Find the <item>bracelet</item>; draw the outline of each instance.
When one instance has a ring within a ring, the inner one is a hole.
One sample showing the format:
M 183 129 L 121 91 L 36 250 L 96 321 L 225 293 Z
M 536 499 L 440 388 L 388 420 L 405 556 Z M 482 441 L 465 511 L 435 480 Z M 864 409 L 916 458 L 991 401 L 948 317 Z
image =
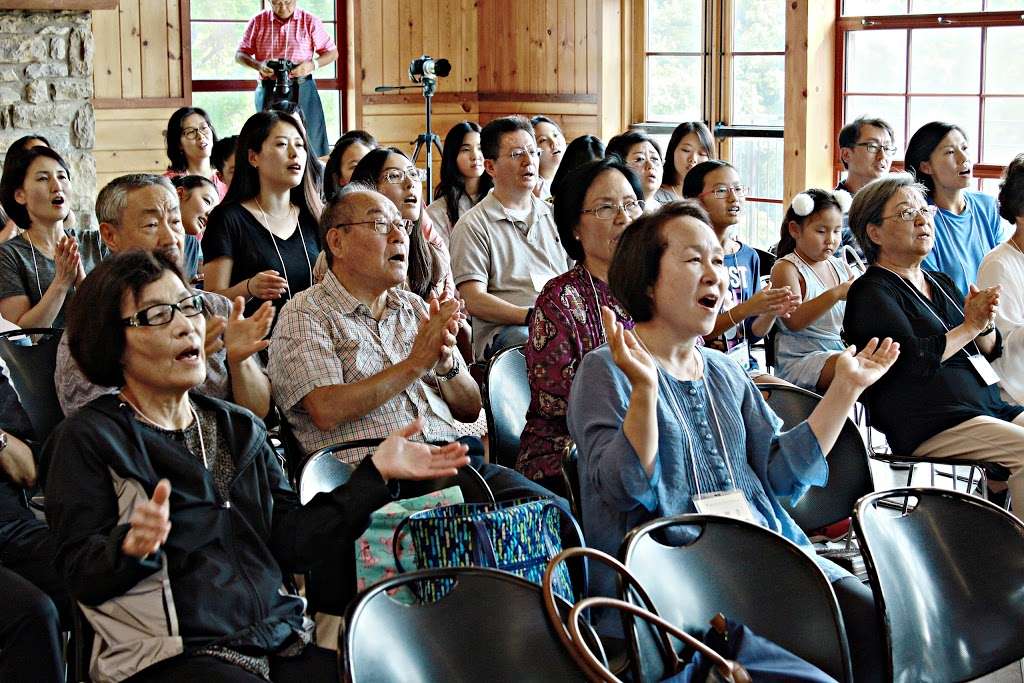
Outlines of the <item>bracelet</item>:
M 461 365 L 456 357 L 453 356 L 453 366 L 448 372 L 442 375 L 434 371 L 434 375 L 438 382 L 447 382 L 457 376 L 461 370 Z
M 732 313 L 732 309 L 731 308 L 726 311 L 726 312 L 729 319 L 731 323 L 734 327 L 738 325 L 738 324 L 740 324 L 735 321 Z
M 250 286 L 252 277 L 249 278 L 247 278 L 246 283 L 247 294 L 249 295 L 249 298 L 256 298 L 256 294 L 255 296 L 251 291 Z

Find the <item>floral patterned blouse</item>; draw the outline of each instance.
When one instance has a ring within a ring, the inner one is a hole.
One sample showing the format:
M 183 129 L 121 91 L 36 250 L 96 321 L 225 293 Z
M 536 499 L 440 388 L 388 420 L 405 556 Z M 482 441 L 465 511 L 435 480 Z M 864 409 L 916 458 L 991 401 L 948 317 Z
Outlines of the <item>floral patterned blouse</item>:
M 632 320 L 612 295 L 606 282 L 592 276 L 580 263 L 567 272 L 551 280 L 546 284 L 536 300 L 528 338 L 524 348 L 531 392 L 531 399 L 525 428 L 522 434 L 516 469 L 529 478 L 536 479 L 559 476 L 562 452 L 570 440 L 566 419 L 567 401 L 574 376 L 584 355 L 606 342 L 599 306 L 609 306 L 629 330 L 633 327 Z

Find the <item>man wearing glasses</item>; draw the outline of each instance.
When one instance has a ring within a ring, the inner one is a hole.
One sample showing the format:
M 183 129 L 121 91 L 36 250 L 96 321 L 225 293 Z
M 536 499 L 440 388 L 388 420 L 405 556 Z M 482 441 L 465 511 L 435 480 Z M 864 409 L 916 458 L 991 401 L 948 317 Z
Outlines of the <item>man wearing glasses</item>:
M 207 315 L 205 349 L 207 368 L 206 381 L 197 389 L 205 395 L 231 401 L 248 409 L 263 419 L 270 408 L 270 384 L 256 354 L 268 345 L 263 338 L 268 334 L 273 316 L 273 305 L 268 301 L 249 318 L 243 318 L 241 305 L 213 292 L 197 292 L 202 298 L 203 309 Z M 114 179 L 101 190 L 97 198 L 96 211 L 100 234 L 109 252 L 116 253 L 136 249 L 151 252 L 162 252 L 181 266 L 184 257 L 186 236 L 181 222 L 178 196 L 168 178 L 147 174 L 131 174 Z M 88 380 L 71 355 L 66 336 L 62 336 L 58 349 L 55 380 L 58 398 L 64 413 L 69 415 L 97 397 L 118 392 L 117 388 L 99 387 Z
M 259 13 L 249 21 L 235 56 L 237 62 L 258 72 L 261 79 L 255 95 L 256 110 L 261 111 L 269 106 L 275 82 L 274 71 L 266 62 L 286 59 L 298 65 L 290 72 L 290 76 L 298 85 L 298 104 L 302 111 L 308 139 L 314 156 L 323 156 L 330 153 L 322 104 L 312 75 L 315 70 L 325 67 L 337 60 L 339 54 L 336 45 L 318 17 L 297 8 L 297 0 L 270 0 L 271 9 Z
M 463 215 L 453 229 L 450 242 L 454 281 L 472 318 L 474 355 L 485 360 L 501 348 L 525 342 L 528 336 L 528 324 L 534 302 L 547 281 L 565 272 L 571 265 L 560 243 L 550 207 L 532 193 L 538 177 L 540 152 L 537 147 L 531 124 L 520 116 L 492 120 L 481 130 L 481 148 L 486 172 L 494 179 L 494 189 L 475 206 Z
M 835 190 L 844 190 L 854 195 L 868 183 L 888 173 L 897 150 L 893 141 L 894 135 L 891 125 L 880 118 L 870 118 L 861 116 L 842 128 L 838 137 L 840 159 L 847 172 L 846 177 L 836 186 Z M 847 224 L 847 218 L 844 214 L 843 219 L 844 224 L 842 246 L 851 245 L 863 259 L 863 254 Z

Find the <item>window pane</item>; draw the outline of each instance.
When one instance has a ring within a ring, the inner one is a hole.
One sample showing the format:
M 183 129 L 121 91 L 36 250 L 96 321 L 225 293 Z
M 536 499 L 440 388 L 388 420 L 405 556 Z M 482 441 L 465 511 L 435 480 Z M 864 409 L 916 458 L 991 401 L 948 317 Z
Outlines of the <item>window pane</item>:
M 863 96 L 847 96 L 845 106 L 844 125 L 862 116 L 870 118 L 880 118 L 887 122 L 893 127 L 895 136 L 894 143 L 898 149 L 896 158 L 902 158 L 905 145 L 904 133 L 905 115 L 905 100 L 902 96 L 898 97 L 892 96 L 879 97 Z
M 648 61 L 647 88 L 647 119 L 653 121 L 674 121 L 701 120 L 702 96 L 702 57 L 649 56 Z
M 647 52 L 703 52 L 703 0 L 649 0 L 647 7 Z
M 321 99 L 324 112 L 328 143 L 331 147 L 341 134 L 340 125 L 340 104 L 339 91 L 335 90 L 328 90 L 320 89 L 319 92 Z
M 956 124 L 963 129 L 969 139 L 971 159 L 978 160 L 978 138 L 979 98 L 975 97 L 912 97 L 910 101 L 909 128 L 911 136 L 920 126 L 932 121 L 944 121 Z
M 193 79 L 250 79 L 255 82 L 257 72 L 235 62 L 234 57 L 246 25 L 244 22 L 220 23 L 211 23 L 191 22 L 191 59 Z
M 847 92 L 900 93 L 905 92 L 906 74 L 907 30 L 877 30 L 848 32 L 846 59 Z
M 1020 59 L 1020 48 L 1024 41 L 1024 30 L 1020 27 L 994 27 L 988 29 L 986 45 L 986 69 L 985 92 L 1004 94 L 1024 93 L 1024 60 Z
M 335 10 L 336 4 L 335 0 L 302 0 L 299 6 L 304 10 L 310 13 L 324 22 L 335 21 Z
M 985 10 L 988 11 L 1000 11 L 1021 9 L 1024 5 L 1020 0 L 987 0 Z
M 248 117 L 255 113 L 254 96 L 254 90 L 228 92 L 193 92 L 193 105 L 205 109 L 209 115 L 219 138 L 238 134 Z
M 985 140 L 981 162 L 989 164 L 1008 164 L 1016 154 L 1024 151 L 1024 98 L 987 98 L 985 102 L 984 125 Z
M 734 16 L 733 23 L 734 39 L 733 50 L 739 52 L 749 51 L 760 52 L 776 51 L 782 53 L 785 49 L 785 0 L 734 0 Z
M 335 60 L 332 64 L 325 68 L 319 69 L 314 73 L 314 78 L 319 79 L 330 79 L 337 78 L 337 69 L 339 60 Z M 326 31 L 337 46 L 337 26 L 335 22 L 327 23 L 325 21 L 324 25 Z
M 779 138 L 732 138 L 730 141 L 732 162 L 737 170 L 742 184 L 749 187 L 751 196 L 764 199 L 783 199 L 783 140 Z
M 912 31 L 911 78 L 911 91 L 919 93 L 972 93 L 980 91 L 981 28 L 957 28 L 953 29 L 921 29 Z
M 785 65 L 783 56 L 734 56 L 732 96 L 733 100 L 733 125 L 751 125 L 782 126 L 784 121 L 784 69 Z
M 908 6 L 907 0 L 844 0 L 843 7 L 843 14 L 849 16 L 879 15 L 894 14 L 905 14 Z
M 247 21 L 262 10 L 260 0 L 192 0 L 189 7 L 191 20 L 206 19 L 233 19 Z
M 784 212 L 781 204 L 747 201 L 737 226 L 736 236 L 738 240 L 750 246 L 766 250 L 779 241 L 780 235 L 780 229 Z
M 911 12 L 917 14 L 927 14 L 945 12 L 976 12 L 982 10 L 982 0 L 912 0 L 911 7 Z

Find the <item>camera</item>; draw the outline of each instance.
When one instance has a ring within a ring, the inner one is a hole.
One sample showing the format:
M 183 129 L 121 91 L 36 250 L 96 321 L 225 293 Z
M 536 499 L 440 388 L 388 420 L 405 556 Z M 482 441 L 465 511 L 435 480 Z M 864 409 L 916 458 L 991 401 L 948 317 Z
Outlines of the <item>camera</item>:
M 274 71 L 275 82 L 272 97 L 266 99 L 267 104 L 281 100 L 289 100 L 297 103 L 298 97 L 298 93 L 297 88 L 293 88 L 293 80 L 289 73 L 298 66 L 298 64 L 286 59 L 267 60 L 267 66 Z
M 446 59 L 441 59 L 435 60 L 428 55 L 423 55 L 412 60 L 408 70 L 410 79 L 413 83 L 436 82 L 437 77 L 447 77 L 451 71 L 451 63 Z

